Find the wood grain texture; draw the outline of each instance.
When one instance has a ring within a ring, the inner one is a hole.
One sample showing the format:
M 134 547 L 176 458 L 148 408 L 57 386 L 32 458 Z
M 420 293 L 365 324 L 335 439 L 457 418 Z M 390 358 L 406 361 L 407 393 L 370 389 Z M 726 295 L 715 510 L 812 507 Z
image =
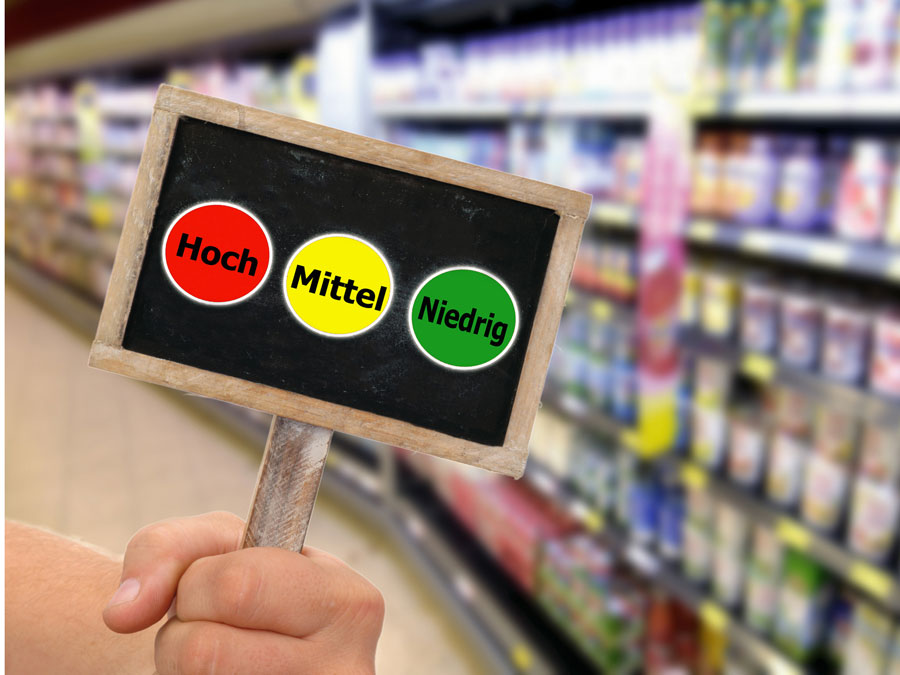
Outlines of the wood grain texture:
M 468 164 L 164 85 L 159 93 L 96 337 L 90 354 L 90 365 L 132 377 L 269 412 L 281 416 L 458 461 L 512 476 L 523 475 L 532 425 L 535 418 L 576 252 L 591 203 L 590 195 Z M 553 209 L 560 219 L 511 413 L 503 446 L 483 445 L 398 420 L 123 349 L 123 339 L 177 123 L 180 116 L 195 118 L 434 180 Z
M 151 229 L 177 123 L 178 115 L 162 110 L 154 110 L 140 162 L 136 183 L 127 209 L 125 225 L 119 243 L 104 304 L 102 309 L 95 340 L 104 344 L 121 345 L 139 275 L 149 233 Z
M 268 546 L 301 552 L 333 433 L 331 430 L 275 416 L 272 421 L 243 537 L 242 548 Z

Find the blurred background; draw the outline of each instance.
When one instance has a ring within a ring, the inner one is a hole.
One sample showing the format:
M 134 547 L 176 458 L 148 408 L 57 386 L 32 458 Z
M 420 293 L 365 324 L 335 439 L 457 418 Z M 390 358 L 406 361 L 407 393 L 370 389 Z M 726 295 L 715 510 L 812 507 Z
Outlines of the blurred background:
M 377 662 L 381 673 L 835 673 L 900 674 L 900 294 L 900 3 L 893 0 L 731 0 L 593 3 L 576 0 L 209 0 L 64 2 L 20 0 L 6 4 L 6 514 L 122 551 L 134 529 L 159 518 L 222 508 L 246 514 L 269 416 L 88 370 L 85 364 L 131 193 L 157 86 L 163 82 L 587 192 L 594 196 L 532 441 L 528 470 L 520 482 L 347 436 L 336 436 L 308 541 L 345 558 L 384 590 L 389 612 Z

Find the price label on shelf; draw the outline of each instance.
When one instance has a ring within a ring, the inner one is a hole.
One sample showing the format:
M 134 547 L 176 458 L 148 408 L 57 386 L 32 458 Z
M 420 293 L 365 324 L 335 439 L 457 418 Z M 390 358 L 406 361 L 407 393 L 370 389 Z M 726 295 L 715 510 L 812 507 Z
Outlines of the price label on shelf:
M 702 621 L 712 628 L 717 631 L 722 632 L 727 628 L 729 620 L 728 614 L 716 603 L 709 601 L 705 601 L 701 604 L 699 613 Z
M 690 240 L 706 242 L 715 240 L 717 232 L 717 225 L 714 221 L 703 219 L 695 220 L 690 224 L 688 232 Z
M 850 251 L 846 245 L 840 242 L 817 242 L 811 246 L 809 254 L 810 260 L 825 266 L 838 268 L 845 267 L 849 261 Z
M 703 469 L 692 463 L 684 463 L 681 467 L 681 478 L 685 486 L 696 489 L 701 489 L 705 487 L 708 481 L 708 475 Z
M 888 263 L 886 269 L 886 276 L 895 281 L 900 282 L 900 256 L 894 256 Z
M 741 247 L 746 250 L 759 253 L 768 253 L 775 247 L 775 241 L 773 237 L 767 233 L 761 232 L 748 232 L 741 238 Z
M 530 670 L 534 662 L 533 654 L 530 648 L 523 643 L 518 643 L 511 649 L 510 658 L 514 666 L 521 672 L 526 672 Z
M 892 578 L 885 572 L 869 564 L 861 562 L 856 562 L 851 565 L 848 576 L 852 583 L 879 599 L 886 600 L 890 595 L 895 587 Z
M 794 521 L 788 518 L 780 518 L 776 525 L 776 535 L 786 544 L 800 551 L 807 551 L 811 542 L 811 535 L 808 530 Z
M 774 360 L 764 355 L 755 353 L 748 353 L 744 355 L 741 364 L 741 371 L 747 376 L 759 382 L 770 382 L 775 375 L 776 365 Z

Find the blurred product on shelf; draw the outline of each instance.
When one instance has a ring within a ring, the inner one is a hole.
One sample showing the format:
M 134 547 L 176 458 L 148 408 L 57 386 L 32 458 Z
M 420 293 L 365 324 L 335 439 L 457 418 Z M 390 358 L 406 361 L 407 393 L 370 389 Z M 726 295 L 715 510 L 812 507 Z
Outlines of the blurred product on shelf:
M 699 77 L 703 90 L 741 92 L 809 90 L 831 91 L 842 90 L 866 91 L 900 87 L 900 73 L 896 31 L 900 9 L 893 0 L 873 0 L 862 2 L 850 0 L 704 0 L 701 27 L 703 43 Z
M 689 88 L 697 57 L 697 6 L 692 3 L 667 7 L 606 14 L 492 34 L 474 34 L 456 42 L 443 39 L 423 42 L 418 49 L 378 55 L 373 68 L 372 88 L 375 105 L 403 102 L 438 102 L 447 103 L 501 101 L 507 102 L 588 101 L 609 97 L 646 96 L 651 92 L 657 78 L 672 89 L 685 91 Z
M 696 215 L 714 217 L 742 225 L 776 228 L 792 232 L 829 234 L 844 240 L 876 245 L 896 243 L 894 223 L 900 216 L 895 211 L 900 203 L 893 186 L 900 168 L 900 156 L 896 139 L 860 138 L 853 140 L 840 134 L 821 137 L 752 132 L 704 130 L 698 136 L 694 157 L 691 208 Z
M 8 251 L 99 301 L 104 297 L 119 236 L 134 183 L 158 85 L 110 78 L 82 78 L 71 85 L 48 83 L 22 87 L 8 93 L 6 100 L 6 180 L 7 196 L 6 241 Z M 316 116 L 313 95 L 315 64 L 311 56 L 302 53 L 289 65 L 276 67 L 263 61 L 227 64 L 215 61 L 169 71 L 166 81 L 206 93 L 306 118 Z

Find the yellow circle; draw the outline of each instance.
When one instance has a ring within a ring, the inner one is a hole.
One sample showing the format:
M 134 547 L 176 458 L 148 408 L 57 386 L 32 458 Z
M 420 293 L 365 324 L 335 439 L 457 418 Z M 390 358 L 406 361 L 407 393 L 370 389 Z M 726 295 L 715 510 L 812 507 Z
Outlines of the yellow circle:
M 348 337 L 363 332 L 375 324 L 386 312 L 390 304 L 392 293 L 392 279 L 389 267 L 380 252 L 364 240 L 348 235 L 325 235 L 308 241 L 294 254 L 285 272 L 284 287 L 286 301 L 302 324 L 316 332 L 332 337 Z

